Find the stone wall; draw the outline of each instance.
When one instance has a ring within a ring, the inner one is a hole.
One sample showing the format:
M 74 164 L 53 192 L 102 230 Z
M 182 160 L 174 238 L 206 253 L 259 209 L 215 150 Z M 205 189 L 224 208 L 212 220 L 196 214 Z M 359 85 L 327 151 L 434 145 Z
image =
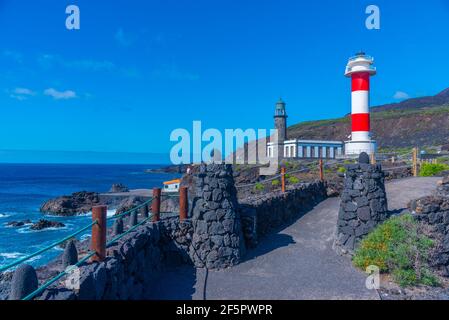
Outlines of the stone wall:
M 149 224 L 140 227 L 133 232 L 121 239 L 120 243 L 108 249 L 107 259 L 100 263 L 91 263 L 80 267 L 80 285 L 79 290 L 73 291 L 60 286 L 46 290 L 40 298 L 43 300 L 115 300 L 144 299 L 146 290 L 150 289 L 152 282 L 161 270 L 163 260 L 163 256 L 160 247 L 161 223 Z
M 341 196 L 341 204 L 338 219 L 336 239 L 334 247 L 339 254 L 352 254 L 355 249 L 362 238 L 375 228 L 378 224 L 386 220 L 388 216 L 387 202 L 385 188 L 385 175 L 380 165 L 373 165 L 369 164 L 369 158 L 366 153 L 362 153 L 357 164 L 346 165 L 346 169 L 344 186 L 344 190 Z
M 194 194 L 191 213 L 193 225 L 193 233 L 192 242 L 190 250 L 190 256 L 193 262 L 196 267 L 206 267 L 210 269 L 224 268 L 232 266 L 239 263 L 241 258 L 244 254 L 244 248 L 240 217 L 238 210 L 237 193 L 234 183 L 232 170 L 232 166 L 227 164 L 201 164 L 199 171 L 194 177 Z
M 85 264 L 80 269 L 80 291 L 72 291 L 60 286 L 46 290 L 39 299 L 46 300 L 143 300 L 151 291 L 153 282 L 160 273 L 164 271 L 166 267 L 192 263 L 188 253 L 193 231 L 191 220 L 187 220 L 180 222 L 177 216 L 169 216 L 156 223 L 150 223 L 143 225 L 121 239 L 117 245 L 108 248 L 106 260 L 100 263 Z
M 432 266 L 441 272 L 443 276 L 449 277 L 449 178 L 447 175 L 442 181 L 433 195 L 421 198 L 410 202 L 409 207 L 410 210 L 416 219 L 433 227 L 432 235 L 438 242 L 430 262 Z
M 288 188 L 285 193 L 279 191 L 257 196 L 249 197 L 240 201 L 240 209 L 242 220 L 242 224 L 245 241 L 248 247 L 255 247 L 258 243 L 259 238 L 268 233 L 300 217 L 304 214 L 312 209 L 315 205 L 327 198 L 327 189 L 325 183 L 317 181 Z

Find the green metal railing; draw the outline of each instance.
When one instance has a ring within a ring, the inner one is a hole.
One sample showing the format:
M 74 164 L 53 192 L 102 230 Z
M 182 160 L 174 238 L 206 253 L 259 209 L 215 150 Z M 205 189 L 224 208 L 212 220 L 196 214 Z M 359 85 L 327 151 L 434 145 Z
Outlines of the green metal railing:
M 0 272 L 3 272 L 8 270 L 22 263 L 51 249 L 84 232 L 99 222 L 95 221 L 77 231 L 58 241 L 44 248 L 18 260 L 17 260 L 10 264 L 0 268 Z
M 96 220 L 75 232 L 56 242 L 27 256 L 17 260 L 5 266 L 0 268 L 0 272 L 4 272 L 49 250 L 77 236 L 96 225 L 99 222 Z M 34 298 L 45 291 L 48 287 L 67 275 L 73 270 L 86 262 L 96 254 L 96 252 L 91 250 L 80 260 L 75 265 L 71 266 L 43 284 L 37 289 L 22 299 L 23 300 L 30 300 Z M 105 244 L 107 249 L 119 240 L 150 220 L 153 214 L 149 214 L 149 216 L 134 226 L 133 226 L 123 233 L 115 237 Z M 145 206 L 151 204 L 154 198 L 153 197 L 141 204 L 118 215 L 115 215 L 107 218 L 106 221 L 116 220 L 125 216 L 129 215 Z
M 36 290 L 31 293 L 22 299 L 23 300 L 30 300 L 34 298 L 38 295 L 42 293 L 51 285 L 56 282 L 76 268 L 80 266 L 96 254 L 96 252 L 94 251 L 90 251 L 89 253 L 74 265 L 68 268 L 53 278 L 49 280 L 46 282 Z
M 140 209 L 145 206 L 152 203 L 153 199 L 152 196 L 150 199 L 139 205 L 122 213 L 121 214 L 112 216 L 107 218 L 108 221 L 113 220 L 115 220 L 127 215 L 128 215 L 135 211 Z

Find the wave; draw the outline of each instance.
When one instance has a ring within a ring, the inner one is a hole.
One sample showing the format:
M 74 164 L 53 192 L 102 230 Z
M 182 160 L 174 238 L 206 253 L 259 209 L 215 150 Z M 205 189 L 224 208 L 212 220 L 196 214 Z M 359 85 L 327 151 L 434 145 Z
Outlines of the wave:
M 2 218 L 6 218 L 11 216 L 5 213 L 0 213 L 0 219 Z
M 4 253 L 0 253 L 0 261 L 1 261 L 4 263 L 0 263 L 0 267 L 2 267 L 7 264 L 5 264 L 6 260 L 13 260 L 13 261 L 24 257 L 28 255 L 27 253 L 15 252 L 8 252 Z M 31 258 L 26 261 L 28 263 L 41 259 L 42 257 L 41 255 L 37 255 L 37 256 Z
M 90 234 L 84 234 L 86 235 L 82 235 L 80 238 L 81 241 L 83 241 L 92 237 L 91 236 Z
M 23 234 L 34 233 L 38 233 L 48 231 L 58 231 L 67 230 L 71 229 L 71 225 L 66 224 L 64 227 L 53 227 L 47 228 L 40 230 L 31 230 L 30 227 L 21 228 L 17 230 L 17 232 Z
M 92 216 L 92 211 L 89 211 L 91 212 L 77 214 L 76 216 L 69 216 L 69 218 L 75 217 L 87 217 Z M 107 217 L 114 216 L 116 211 L 115 209 L 111 209 L 107 210 Z M 53 217 L 57 217 L 64 218 L 63 216 L 59 216 L 49 215 L 47 216 Z
M 25 256 L 25 255 L 19 252 L 9 252 L 5 253 L 0 253 L 0 257 L 2 257 L 8 259 L 17 259 L 22 257 Z
M 6 228 L 10 228 L 13 229 L 18 228 L 17 226 L 9 225 L 8 226 L 8 222 L 4 223 L 3 222 L 3 226 Z M 22 227 L 29 227 L 33 225 L 32 221 L 31 223 L 26 223 L 21 226 Z

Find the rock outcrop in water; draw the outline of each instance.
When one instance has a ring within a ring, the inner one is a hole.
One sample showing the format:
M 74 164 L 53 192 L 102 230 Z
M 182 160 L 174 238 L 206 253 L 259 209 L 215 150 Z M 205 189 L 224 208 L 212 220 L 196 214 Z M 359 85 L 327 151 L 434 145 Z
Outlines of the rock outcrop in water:
M 7 223 L 6 222 L 6 226 L 16 228 L 23 227 L 31 224 L 30 229 L 33 230 L 37 231 L 50 228 L 61 228 L 66 226 L 62 223 L 56 221 L 52 221 L 44 219 L 42 219 L 37 222 L 33 223 L 31 220 L 27 219 L 28 220 L 18 221 L 11 221 Z
M 92 192 L 81 191 L 68 196 L 63 196 L 50 200 L 46 202 L 41 206 L 40 211 L 44 213 L 50 213 L 55 215 L 66 216 L 73 216 L 79 214 L 87 213 L 91 211 L 93 206 L 101 205 L 102 204 L 98 193 Z
M 109 192 L 112 193 L 121 193 L 128 192 L 130 191 L 128 187 L 123 184 L 119 183 L 117 184 L 113 184 Z
M 51 221 L 43 219 L 42 219 L 37 222 L 33 224 L 30 228 L 32 230 L 38 231 L 50 228 L 61 228 L 66 226 L 63 223 L 55 221 Z
M 19 221 L 11 221 L 6 223 L 6 226 L 15 228 L 22 227 L 26 225 L 32 224 L 32 221 L 28 219 L 27 220 Z

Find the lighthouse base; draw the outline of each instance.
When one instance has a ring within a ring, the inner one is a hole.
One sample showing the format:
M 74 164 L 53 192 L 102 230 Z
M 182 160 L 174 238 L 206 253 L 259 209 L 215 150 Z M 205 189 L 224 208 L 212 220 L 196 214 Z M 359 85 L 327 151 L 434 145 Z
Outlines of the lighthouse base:
M 376 152 L 377 146 L 376 141 L 346 141 L 345 144 L 345 155 L 348 156 L 356 156 L 360 155 L 360 153 L 364 152 L 368 154 L 369 155 L 373 154 Z

